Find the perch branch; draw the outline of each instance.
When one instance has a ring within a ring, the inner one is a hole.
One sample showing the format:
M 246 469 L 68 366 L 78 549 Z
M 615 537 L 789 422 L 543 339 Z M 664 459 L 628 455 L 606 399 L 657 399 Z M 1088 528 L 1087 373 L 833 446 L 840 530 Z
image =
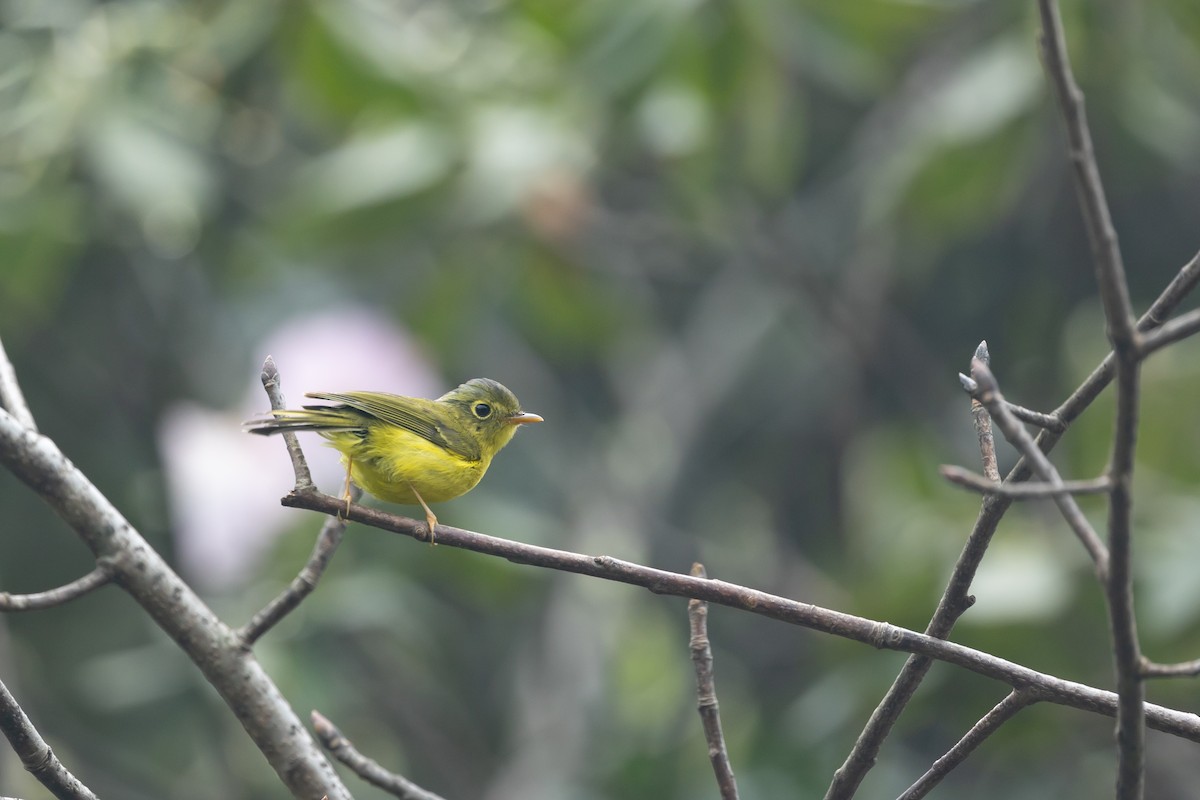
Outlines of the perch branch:
M 331 754 L 365 781 L 403 800 L 442 800 L 441 797 L 420 787 L 403 777 L 385 769 L 375 761 L 361 754 L 336 726 L 320 713 L 314 710 L 310 713 L 314 731 L 322 744 Z
M 867 644 L 877 648 L 909 652 L 950 663 L 1017 688 L 1023 687 L 1035 692 L 1041 700 L 1109 716 L 1116 714 L 1116 694 L 1039 672 L 978 650 L 892 625 L 777 596 L 762 591 L 714 579 L 700 579 L 605 556 L 594 556 L 532 545 L 440 524 L 436 530 L 438 545 L 499 557 L 514 563 L 574 573 L 639 586 L 657 594 L 699 599 Z M 344 500 L 315 491 L 289 494 L 282 499 L 283 505 L 333 516 L 340 514 L 352 521 L 424 542 L 428 523 L 355 504 L 347 512 Z M 1153 728 L 1200 743 L 1200 716 L 1148 703 L 1148 722 Z
M 713 658 L 707 630 L 707 602 L 693 598 L 688 601 L 688 613 L 690 632 L 690 649 L 697 682 L 698 707 L 708 748 L 708 752 L 722 800 L 738 800 L 738 790 L 723 735 L 713 672 Z M 704 566 L 699 563 L 694 563 L 690 575 L 701 579 L 708 578 Z
M 96 800 L 96 795 L 73 775 L 57 758 L 50 747 L 42 738 L 20 706 L 4 684 L 0 681 L 0 728 L 26 769 L 59 800 Z
M 0 611 L 15 611 L 38 610 L 64 604 L 108 584 L 112 579 L 109 569 L 99 566 L 87 574 L 67 584 L 42 592 L 23 594 L 0 593 Z

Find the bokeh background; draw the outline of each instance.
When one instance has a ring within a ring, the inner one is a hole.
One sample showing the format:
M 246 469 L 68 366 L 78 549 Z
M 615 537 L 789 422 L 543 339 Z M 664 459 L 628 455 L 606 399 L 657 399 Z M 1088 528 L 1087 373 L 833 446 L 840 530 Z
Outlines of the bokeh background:
M 243 436 L 239 422 L 268 407 L 257 381 L 262 358 L 274 354 L 291 400 L 308 390 L 374 389 L 433 396 L 475 375 L 500 379 L 548 422 L 522 431 L 474 493 L 436 509 L 446 524 L 683 571 L 699 558 L 714 576 L 909 627 L 924 627 L 979 504 L 937 478 L 939 463 L 979 464 L 968 404 L 955 377 L 984 338 L 1008 397 L 1034 408 L 1055 407 L 1107 351 L 1059 120 L 1038 65 L 1033 4 L 960 0 L 644 0 L 121 2 L 6 0 L 0 10 L 0 330 L 40 425 L 231 624 L 241 624 L 301 568 L 322 519 L 277 507 L 291 482 L 282 442 Z M 370 756 L 450 799 L 715 798 L 696 713 L 683 601 L 352 528 L 319 590 L 256 648 L 298 713 L 319 708 Z M 128 599 L 111 587 L 66 607 L 2 618 L 1 674 L 67 765 L 103 796 L 139 800 L 285 797 L 271 770 L 195 669 Z M 1139 311 L 1200 246 L 1200 6 L 1192 0 L 1064 0 L 1064 18 Z M 819 796 L 904 657 L 715 607 L 710 620 L 728 747 L 746 799 Z M 1138 608 L 1146 652 L 1159 660 L 1195 657 L 1200 646 L 1200 414 L 1200 348 L 1186 343 L 1149 362 L 1137 479 Z M 1064 677 L 1111 686 L 1102 600 L 1080 549 L 1051 508 L 1030 504 L 1002 523 L 955 639 Z M 1034 707 L 1002 729 L 934 797 L 1105 797 L 1113 777 L 1111 721 L 1056 707 Z M 861 797 L 895 797 L 1006 692 L 999 684 L 936 665 L 863 787 Z M 92 567 L 87 550 L 26 488 L 0 474 L 0 590 L 22 592 L 57 586 Z M 1099 401 L 1054 456 L 1069 476 L 1097 475 L 1108 455 L 1111 400 Z M 1193 745 L 1150 735 L 1150 795 L 1190 797 L 1200 773 Z M 0 792 L 46 797 L 0 747 Z M 1200 712 L 1194 682 L 1151 685 L 1150 698 Z M 309 440 L 322 486 L 339 489 L 337 464 Z M 356 797 L 383 796 L 347 774 Z

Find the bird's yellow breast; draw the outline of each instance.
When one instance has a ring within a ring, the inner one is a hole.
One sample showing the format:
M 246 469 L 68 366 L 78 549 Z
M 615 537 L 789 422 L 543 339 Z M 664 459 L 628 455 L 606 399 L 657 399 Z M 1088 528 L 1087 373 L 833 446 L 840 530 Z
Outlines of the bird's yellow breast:
M 403 504 L 417 504 L 416 491 L 426 503 L 438 503 L 458 497 L 473 488 L 481 479 L 489 466 L 491 457 L 486 454 L 478 460 L 464 459 L 416 434 L 394 425 L 377 424 L 369 426 L 365 437 L 343 432 L 327 434 L 330 444 L 344 454 L 344 461 L 350 461 L 352 480 L 370 494 L 386 501 Z

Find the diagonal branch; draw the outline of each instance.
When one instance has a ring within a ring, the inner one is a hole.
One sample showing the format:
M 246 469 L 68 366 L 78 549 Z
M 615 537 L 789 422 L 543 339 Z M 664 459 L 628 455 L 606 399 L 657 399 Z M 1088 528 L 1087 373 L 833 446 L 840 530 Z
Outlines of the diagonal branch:
M 312 552 L 304 567 L 285 590 L 251 618 L 237 633 L 242 647 L 248 650 L 264 634 L 273 627 L 313 592 L 329 564 L 344 535 L 346 524 L 341 518 L 333 517 L 327 519 L 318 536 Z M 357 501 L 363 492 L 358 486 L 351 485 L 351 501 Z
M 709 754 L 722 800 L 738 800 L 739 796 L 734 774 L 730 763 L 722 729 L 713 673 L 713 658 L 707 630 L 707 603 L 691 598 L 688 602 L 688 612 L 690 631 L 690 649 L 697 682 L 698 710 L 701 717 Z M 691 572 L 692 577 L 706 578 L 707 574 L 702 564 L 694 563 Z
M 402 800 L 442 800 L 441 797 L 418 786 L 402 776 L 388 771 L 375 761 L 362 754 L 341 732 L 336 726 L 320 713 L 314 710 L 311 714 L 311 719 L 315 733 L 322 744 L 336 758 L 352 770 L 365 781 Z
M 98 566 L 87 574 L 67 584 L 42 592 L 23 594 L 0 593 L 0 611 L 15 611 L 38 610 L 64 604 L 110 583 L 112 579 L 110 572 L 105 566 Z
M 0 681 L 0 731 L 6 737 L 26 769 L 59 800 L 96 800 L 96 795 L 73 775 L 57 758 L 50 747 L 42 738 L 20 706 L 4 684 Z
M 1006 722 L 1026 707 L 1038 700 L 1031 692 L 1015 689 L 973 726 L 947 753 L 937 760 L 925 774 L 907 790 L 899 796 L 898 800 L 919 800 L 924 797 L 954 769 L 966 759 L 980 745 Z

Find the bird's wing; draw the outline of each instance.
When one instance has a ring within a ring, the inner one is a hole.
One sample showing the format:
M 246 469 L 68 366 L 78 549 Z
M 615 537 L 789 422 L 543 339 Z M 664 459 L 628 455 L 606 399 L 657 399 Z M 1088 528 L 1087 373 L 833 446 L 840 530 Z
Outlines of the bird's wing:
M 451 409 L 443 407 L 436 401 L 405 397 L 386 393 L 364 391 L 339 393 L 307 393 L 305 396 L 343 404 L 362 413 L 409 431 L 463 459 L 474 461 L 481 459 L 480 445 L 464 432 L 457 431 L 442 418 L 454 413 Z

